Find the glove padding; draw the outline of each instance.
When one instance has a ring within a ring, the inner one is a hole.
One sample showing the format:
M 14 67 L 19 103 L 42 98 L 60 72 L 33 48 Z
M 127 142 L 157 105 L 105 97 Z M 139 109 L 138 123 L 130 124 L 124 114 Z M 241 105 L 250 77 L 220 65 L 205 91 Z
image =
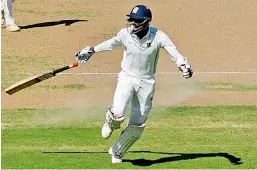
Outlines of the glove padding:
M 191 65 L 187 64 L 181 64 L 183 65 L 179 66 L 179 70 L 183 73 L 183 77 L 187 79 L 191 78 L 193 74 L 193 69 L 192 71 Z
M 89 46 L 87 46 L 79 52 L 75 53 L 76 59 L 79 63 L 86 63 L 94 53 L 93 49 Z

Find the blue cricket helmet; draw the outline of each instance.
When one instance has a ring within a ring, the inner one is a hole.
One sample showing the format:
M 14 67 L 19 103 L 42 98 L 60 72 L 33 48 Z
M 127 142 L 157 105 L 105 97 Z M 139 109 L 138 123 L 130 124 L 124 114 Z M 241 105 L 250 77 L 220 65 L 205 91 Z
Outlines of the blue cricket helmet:
M 138 5 L 134 7 L 130 13 L 131 14 L 126 15 L 129 17 L 128 20 L 129 21 L 134 19 L 139 20 L 146 20 L 150 22 L 152 19 L 152 15 L 151 10 L 147 7 L 143 5 Z

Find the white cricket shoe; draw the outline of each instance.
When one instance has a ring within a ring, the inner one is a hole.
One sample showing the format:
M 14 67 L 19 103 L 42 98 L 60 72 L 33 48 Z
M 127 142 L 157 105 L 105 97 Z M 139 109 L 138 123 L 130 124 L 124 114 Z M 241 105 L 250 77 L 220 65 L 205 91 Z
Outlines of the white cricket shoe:
M 16 32 L 20 31 L 20 28 L 15 24 L 10 24 L 12 25 L 8 25 L 6 28 L 6 30 L 12 32 Z
M 112 155 L 112 163 L 114 164 L 118 164 L 122 163 L 122 159 L 116 158 Z
M 101 133 L 103 138 L 107 138 L 106 139 L 110 137 L 113 131 L 109 126 L 107 122 L 105 123 L 104 124 L 102 127 Z
M 121 159 L 114 157 L 112 150 L 112 149 L 111 147 L 108 151 L 108 152 L 112 157 L 112 163 L 114 164 L 118 164 L 122 163 L 122 159 Z

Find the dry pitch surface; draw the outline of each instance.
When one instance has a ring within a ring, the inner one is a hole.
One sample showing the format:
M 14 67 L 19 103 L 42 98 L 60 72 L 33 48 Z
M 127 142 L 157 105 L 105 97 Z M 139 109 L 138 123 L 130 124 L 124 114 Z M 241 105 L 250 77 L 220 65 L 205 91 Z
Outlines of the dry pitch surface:
M 11 96 L 4 93 L 3 89 L 17 81 L 32 75 L 65 65 L 74 62 L 74 53 L 86 45 L 95 45 L 106 39 L 111 37 L 122 27 L 126 25 L 126 15 L 138 1 L 96 0 L 83 1 L 79 0 L 73 1 L 66 0 L 46 1 L 37 1 L 26 0 L 14 2 L 14 15 L 17 22 L 23 29 L 18 33 L 10 33 L 2 28 L 2 108 L 38 108 L 100 106 L 107 106 L 111 103 L 116 81 L 116 75 L 77 75 L 72 73 L 119 73 L 122 49 L 109 52 L 96 54 L 89 63 L 69 71 L 69 75 L 61 75 Z M 231 83 L 253 85 L 257 83 L 256 73 L 245 74 L 241 72 L 256 72 L 257 44 L 257 24 L 256 20 L 257 14 L 257 2 L 252 0 L 215 1 L 197 0 L 148 1 L 144 0 L 139 2 L 150 7 L 153 13 L 153 25 L 165 32 L 169 35 L 183 55 L 187 56 L 193 67 L 195 73 L 194 78 L 188 81 L 183 80 L 177 69 L 164 51 L 161 51 L 158 68 L 158 72 L 177 72 L 177 74 L 157 74 L 158 85 L 154 102 L 155 106 L 164 105 L 205 105 L 228 104 L 236 105 L 240 104 L 251 105 L 256 104 L 257 98 L 256 90 L 231 90 L 229 85 L 225 86 L 228 90 L 199 89 L 199 83 L 210 82 Z M 70 23 L 66 20 L 73 20 L 69 26 L 63 23 Z M 239 72 L 231 74 L 217 72 Z

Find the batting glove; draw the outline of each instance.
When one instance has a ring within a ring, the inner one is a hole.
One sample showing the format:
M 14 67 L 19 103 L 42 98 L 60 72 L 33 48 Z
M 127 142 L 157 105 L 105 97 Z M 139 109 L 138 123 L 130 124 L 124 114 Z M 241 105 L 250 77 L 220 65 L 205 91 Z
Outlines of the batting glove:
M 191 78 L 193 74 L 193 69 L 192 71 L 191 65 L 187 64 L 181 64 L 183 65 L 179 66 L 179 70 L 183 73 L 183 77 L 187 79 Z
M 89 46 L 87 46 L 79 52 L 75 53 L 76 59 L 79 63 L 86 63 L 91 57 L 95 52 L 94 53 L 94 49 Z

